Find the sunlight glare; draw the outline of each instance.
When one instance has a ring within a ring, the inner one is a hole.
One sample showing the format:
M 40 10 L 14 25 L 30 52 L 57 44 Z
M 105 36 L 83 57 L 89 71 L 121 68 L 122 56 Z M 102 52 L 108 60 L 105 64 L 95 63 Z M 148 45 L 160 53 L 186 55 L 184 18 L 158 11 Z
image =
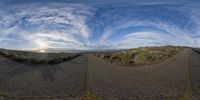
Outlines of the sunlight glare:
M 43 50 L 38 51 L 41 53 L 45 53 L 47 51 Z

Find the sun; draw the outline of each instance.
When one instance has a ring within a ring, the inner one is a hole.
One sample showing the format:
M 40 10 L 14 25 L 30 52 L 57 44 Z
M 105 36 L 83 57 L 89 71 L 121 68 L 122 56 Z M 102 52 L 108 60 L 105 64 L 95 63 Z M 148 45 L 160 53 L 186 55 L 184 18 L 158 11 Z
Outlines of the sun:
M 38 41 L 38 43 L 37 43 L 39 48 L 43 48 L 44 49 L 48 48 L 48 43 L 47 43 L 43 41 Z
M 45 53 L 47 51 L 43 50 L 38 51 L 41 53 Z
M 49 46 L 48 42 L 47 42 L 43 40 L 38 39 L 35 43 L 37 44 L 37 50 L 40 50 L 38 51 L 42 53 L 47 52 L 45 50 L 49 48 Z

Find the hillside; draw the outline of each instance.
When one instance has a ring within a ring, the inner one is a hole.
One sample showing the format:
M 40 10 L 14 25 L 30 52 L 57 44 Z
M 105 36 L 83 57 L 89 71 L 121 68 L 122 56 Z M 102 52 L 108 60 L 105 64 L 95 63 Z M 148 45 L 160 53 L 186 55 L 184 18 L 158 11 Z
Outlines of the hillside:
M 155 64 L 165 60 L 169 58 L 171 58 L 182 51 L 185 48 L 180 47 L 168 46 L 165 46 L 161 47 L 146 47 L 133 49 L 117 51 L 115 52 L 102 52 L 94 54 L 96 55 L 96 56 L 101 58 L 105 60 L 118 65 L 118 64 L 126 66 L 133 66 L 142 65 Z

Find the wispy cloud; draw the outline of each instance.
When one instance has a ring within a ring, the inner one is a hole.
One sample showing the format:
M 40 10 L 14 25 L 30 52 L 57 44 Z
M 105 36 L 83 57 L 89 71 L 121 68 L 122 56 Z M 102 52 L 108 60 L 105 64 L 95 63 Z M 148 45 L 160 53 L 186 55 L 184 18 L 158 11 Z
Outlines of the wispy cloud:
M 107 6 L 107 7 L 83 4 L 51 3 L 44 3 L 40 4 L 36 3 L 29 4 L 20 4 L 9 6 L 0 5 L 0 47 L 18 48 L 18 47 L 26 49 L 35 48 L 41 49 L 46 48 L 54 48 L 77 49 L 84 49 L 117 48 L 127 48 L 144 46 L 163 45 L 176 45 L 189 46 L 200 47 L 200 8 L 198 3 L 189 3 L 177 4 L 163 3 L 135 4 L 131 4 L 126 6 L 122 5 L 118 6 Z M 13 45 L 13 41 L 17 41 L 14 47 Z
M 156 5 L 153 7 L 149 7 L 149 9 L 145 8 L 142 8 L 143 6 L 132 8 L 134 9 L 130 11 L 128 10 L 123 12 L 127 12 L 127 15 L 121 15 L 121 12 L 119 12 L 114 9 L 112 15 L 116 17 L 114 21 L 106 25 L 99 40 L 100 45 L 101 44 L 106 44 L 119 45 L 116 47 L 126 48 L 155 45 L 174 45 L 189 46 L 200 47 L 200 38 L 193 38 L 199 36 L 199 31 L 200 27 L 199 20 L 199 7 L 194 8 L 190 7 L 192 5 L 187 4 L 183 4 L 180 6 L 176 5 L 164 6 Z M 116 37 L 116 35 L 119 35 L 118 40 L 114 42 L 110 42 L 110 39 L 112 39 L 112 37 Z M 132 32 L 127 32 L 123 30 L 135 30 Z M 155 10 L 157 9 L 161 9 L 164 11 Z M 150 30 L 147 30 L 146 27 L 150 28 Z M 120 32 L 120 31 L 124 31 L 125 32 Z M 124 35 L 125 37 L 122 36 Z
M 0 11 L 1 14 L 0 19 L 2 19 L 0 22 L 0 26 L 2 29 L 0 32 L 1 38 L 8 38 L 23 39 L 25 43 L 26 42 L 31 44 L 29 45 L 35 45 L 35 48 L 41 48 L 42 46 L 47 48 L 52 47 L 52 48 L 57 47 L 56 45 L 52 45 L 53 42 L 57 44 L 57 45 L 65 43 L 65 45 L 61 45 L 67 48 L 71 48 L 75 45 L 79 45 L 79 47 L 84 46 L 84 44 L 88 44 L 89 42 L 90 35 L 92 35 L 92 33 L 89 29 L 87 25 L 88 18 L 92 17 L 95 9 L 91 7 L 83 5 L 84 4 L 56 4 L 58 3 L 50 4 L 39 4 L 33 3 L 35 4 L 26 4 L 16 5 L 11 7 L 1 8 Z M 16 35 L 16 37 L 9 37 L 14 34 Z M 73 45 L 69 45 L 69 44 L 73 44 Z M 61 41 L 63 42 L 58 42 Z
M 136 32 L 128 34 L 122 37 L 122 39 L 119 43 L 118 41 L 118 48 L 125 48 L 147 46 L 154 46 L 171 45 L 176 45 L 183 46 L 188 43 L 186 43 L 180 39 L 178 39 L 172 35 L 163 33 L 158 31 L 151 31 L 153 32 L 146 31 L 148 32 L 142 31 L 144 32 Z

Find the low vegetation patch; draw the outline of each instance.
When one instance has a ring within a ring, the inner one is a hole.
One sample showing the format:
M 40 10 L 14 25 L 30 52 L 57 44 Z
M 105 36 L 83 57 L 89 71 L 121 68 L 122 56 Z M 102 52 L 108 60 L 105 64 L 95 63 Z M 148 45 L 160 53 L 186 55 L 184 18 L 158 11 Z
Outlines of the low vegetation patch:
M 193 48 L 192 50 L 199 54 L 200 54 L 200 49 L 198 48 Z
M 168 46 L 164 46 L 162 47 L 145 47 L 133 49 L 126 50 L 122 50 L 113 52 L 103 52 L 95 53 L 96 56 L 106 60 L 112 63 L 117 64 L 123 65 L 125 66 L 138 65 L 153 64 L 158 63 L 164 60 L 172 57 L 179 53 L 179 52 L 183 50 L 184 49 L 180 47 Z
M 79 56 L 80 56 L 80 54 L 72 53 L 41 53 L 33 52 L 23 51 L 9 50 L 1 49 L 0 51 L 0 55 L 5 57 L 9 59 L 14 61 L 28 64 L 37 65 L 41 65 L 56 64 L 64 62 L 70 60 Z

